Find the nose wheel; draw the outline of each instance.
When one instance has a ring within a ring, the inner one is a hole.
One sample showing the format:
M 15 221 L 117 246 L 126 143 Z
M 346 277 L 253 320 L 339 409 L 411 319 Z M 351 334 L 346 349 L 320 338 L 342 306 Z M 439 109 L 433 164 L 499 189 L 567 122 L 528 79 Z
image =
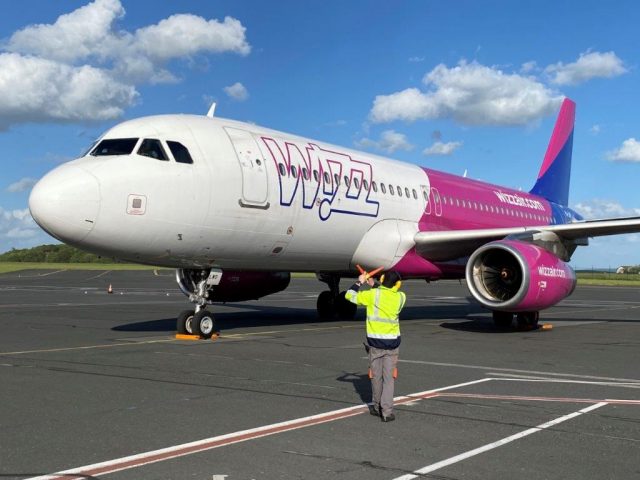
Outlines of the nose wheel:
M 219 332 L 213 315 L 205 309 L 202 309 L 197 312 L 193 310 L 186 310 L 180 313 L 177 318 L 176 327 L 177 333 L 180 334 L 196 335 L 206 339 L 210 338 Z

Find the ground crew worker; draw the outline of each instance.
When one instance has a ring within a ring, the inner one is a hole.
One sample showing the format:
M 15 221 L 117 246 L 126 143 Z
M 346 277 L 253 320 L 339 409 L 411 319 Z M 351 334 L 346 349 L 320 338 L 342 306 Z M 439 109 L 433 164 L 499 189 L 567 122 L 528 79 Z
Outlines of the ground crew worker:
M 364 282 L 373 288 L 374 280 L 365 273 L 360 275 L 357 282 L 349 288 L 345 295 L 346 299 L 355 304 L 366 306 L 367 310 L 366 329 L 372 392 L 372 404 L 369 411 L 373 415 L 380 416 L 383 422 L 395 421 L 393 410 L 394 386 L 394 374 L 396 370 L 401 339 L 400 335 L 399 314 L 406 302 L 406 295 L 399 291 L 401 283 L 400 275 L 395 271 L 387 271 L 381 278 L 381 285 L 377 288 L 359 291 Z

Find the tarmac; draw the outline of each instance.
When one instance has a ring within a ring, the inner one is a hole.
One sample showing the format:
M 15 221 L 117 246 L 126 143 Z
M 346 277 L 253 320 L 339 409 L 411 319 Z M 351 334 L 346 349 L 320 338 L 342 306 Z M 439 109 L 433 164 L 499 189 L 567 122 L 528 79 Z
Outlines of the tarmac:
M 0 276 L 0 478 L 218 480 L 322 479 L 409 480 L 415 478 L 462 479 L 640 479 L 640 288 L 579 286 L 571 297 L 541 314 L 541 322 L 553 325 L 552 331 L 495 330 L 489 313 L 472 301 L 464 282 L 404 282 L 408 302 L 401 318 L 402 340 L 396 395 L 396 422 L 384 423 L 367 412 L 370 391 L 364 348 L 364 311 L 353 321 L 318 321 L 315 311 L 316 298 L 325 285 L 313 279 L 293 279 L 288 290 L 256 301 L 212 306 L 222 335 L 216 340 L 176 340 L 175 316 L 190 305 L 176 286 L 172 271 L 24 271 Z

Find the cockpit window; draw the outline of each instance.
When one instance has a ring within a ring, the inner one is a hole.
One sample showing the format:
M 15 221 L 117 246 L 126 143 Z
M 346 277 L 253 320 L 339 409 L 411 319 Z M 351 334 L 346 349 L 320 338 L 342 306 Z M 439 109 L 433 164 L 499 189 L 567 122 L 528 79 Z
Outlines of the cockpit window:
M 139 155 L 148 157 L 160 160 L 168 161 L 168 159 L 161 144 L 159 140 L 155 139 L 144 139 L 141 144 L 137 152 Z
M 103 139 L 91 153 L 92 156 L 128 155 L 130 155 L 138 141 L 138 138 L 126 138 L 122 139 Z
M 174 157 L 176 162 L 181 163 L 190 164 L 194 163 L 190 155 L 188 150 L 185 146 L 178 142 L 174 141 L 168 141 L 166 142 Z

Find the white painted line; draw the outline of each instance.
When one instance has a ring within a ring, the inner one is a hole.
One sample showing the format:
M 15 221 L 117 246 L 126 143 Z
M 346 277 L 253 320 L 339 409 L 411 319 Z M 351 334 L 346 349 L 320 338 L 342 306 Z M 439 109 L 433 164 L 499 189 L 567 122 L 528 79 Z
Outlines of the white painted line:
M 32 477 L 25 480 L 70 480 L 103 475 L 192 454 L 250 440 L 345 418 L 368 412 L 368 406 L 364 404 L 310 416 L 227 434 L 147 452 L 71 469 L 43 476 Z M 461 387 L 490 381 L 489 377 L 477 380 L 439 388 L 406 396 L 396 397 L 393 403 L 398 404 L 411 402 L 432 396 L 437 396 L 437 392 L 445 391 Z
M 574 378 L 609 381 L 628 382 L 636 383 L 640 381 L 640 379 L 619 378 L 611 377 L 604 377 L 572 374 L 568 373 L 559 373 L 542 371 L 501 368 L 487 366 L 464 364 L 447 363 L 413 360 L 399 359 L 398 362 L 403 363 L 450 367 L 463 368 L 469 369 L 484 370 L 495 372 L 508 372 L 524 374 L 532 374 L 549 376 Z
M 555 383 L 580 384 L 615 387 L 630 388 L 640 388 L 640 382 L 609 382 L 597 381 L 575 380 L 526 376 L 522 376 L 511 374 L 504 374 L 493 372 L 488 372 L 488 375 L 494 375 L 500 377 L 508 377 L 506 378 L 493 378 L 498 381 L 512 382 Z M 517 377 L 515 378 L 509 378 L 511 377 Z
M 397 477 L 393 480 L 412 480 L 421 476 L 480 454 L 499 447 L 532 434 L 543 430 L 581 415 L 590 412 L 608 404 L 605 402 L 600 402 L 573 413 L 563 416 L 516 434 L 497 441 L 441 461 L 424 467 L 409 474 Z

